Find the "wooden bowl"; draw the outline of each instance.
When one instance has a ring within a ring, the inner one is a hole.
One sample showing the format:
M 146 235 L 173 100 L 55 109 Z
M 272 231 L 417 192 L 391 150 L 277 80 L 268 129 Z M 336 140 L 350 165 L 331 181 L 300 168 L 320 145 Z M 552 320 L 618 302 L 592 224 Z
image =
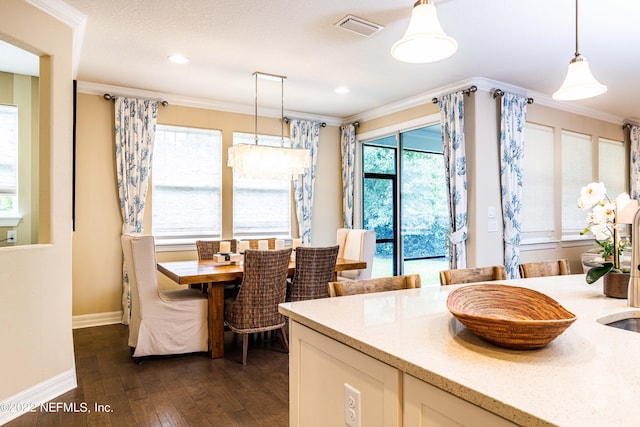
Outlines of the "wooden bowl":
M 513 349 L 532 349 L 544 347 L 559 335 L 576 320 L 576 316 L 560 305 L 557 301 L 542 293 L 526 288 L 496 284 L 481 284 L 462 287 L 451 292 L 447 300 L 447 307 L 452 314 L 473 333 L 487 341 L 501 347 Z

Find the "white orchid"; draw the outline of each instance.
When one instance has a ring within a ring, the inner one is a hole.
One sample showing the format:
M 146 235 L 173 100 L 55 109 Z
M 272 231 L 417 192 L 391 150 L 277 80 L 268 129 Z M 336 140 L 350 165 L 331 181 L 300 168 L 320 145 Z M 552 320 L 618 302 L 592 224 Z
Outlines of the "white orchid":
M 595 223 L 589 227 L 589 231 L 594 235 L 595 239 L 601 242 L 606 241 L 612 238 L 612 231 L 606 223 Z
M 598 183 L 594 182 L 583 188 L 582 187 L 580 197 L 578 200 L 578 206 L 583 210 L 591 209 L 595 205 L 601 203 L 605 200 L 606 196 L 606 189 L 604 183 L 600 182 Z
M 588 220 L 596 224 L 614 223 L 615 219 L 615 212 L 616 206 L 610 202 L 606 202 L 595 205 L 592 209 L 592 213 L 588 216 Z
M 581 234 L 591 233 L 594 237 L 598 245 L 602 247 L 602 256 L 605 258 L 612 256 L 614 251 L 614 226 L 620 230 L 621 226 L 616 223 L 616 212 L 622 210 L 631 200 L 627 193 L 621 193 L 614 202 L 607 195 L 605 185 L 600 182 L 594 182 L 581 189 L 578 205 L 582 210 L 591 210 L 588 214 L 586 219 L 587 225 Z M 628 244 L 628 240 L 618 242 L 618 246 L 620 251 Z

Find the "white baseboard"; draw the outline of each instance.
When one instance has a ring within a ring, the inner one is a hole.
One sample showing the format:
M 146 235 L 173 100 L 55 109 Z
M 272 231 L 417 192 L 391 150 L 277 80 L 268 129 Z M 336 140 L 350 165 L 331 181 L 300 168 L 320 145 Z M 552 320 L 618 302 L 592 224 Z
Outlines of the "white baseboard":
M 122 319 L 122 311 L 115 311 L 113 312 L 107 312 L 83 315 L 73 316 L 72 321 L 72 328 L 75 329 L 98 326 L 121 323 Z
M 64 372 L 4 400 L 0 401 L 0 426 L 32 410 L 39 411 L 41 405 L 77 387 L 77 382 L 74 368 Z

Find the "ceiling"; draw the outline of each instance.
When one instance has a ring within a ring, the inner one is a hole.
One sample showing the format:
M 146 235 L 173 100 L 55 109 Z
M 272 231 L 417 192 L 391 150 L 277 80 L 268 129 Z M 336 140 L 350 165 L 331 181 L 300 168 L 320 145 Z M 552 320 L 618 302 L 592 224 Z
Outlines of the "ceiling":
M 551 95 L 562 83 L 575 49 L 575 3 L 571 0 L 435 0 L 439 18 L 445 31 L 457 40 L 459 47 L 455 56 L 433 64 L 409 64 L 396 61 L 390 56 L 390 48 L 403 34 L 409 22 L 413 0 L 236 1 L 231 0 L 64 0 L 87 17 L 77 71 L 77 80 L 84 82 L 144 90 L 180 97 L 215 101 L 220 104 L 253 106 L 255 93 L 252 73 L 257 71 L 285 76 L 284 101 L 286 113 L 295 116 L 295 112 L 345 120 L 375 109 L 477 77 L 493 80 L 527 90 L 531 97 L 551 103 Z M 640 11 L 640 2 L 629 0 L 581 0 L 579 23 L 580 51 L 589 62 L 594 76 L 609 88 L 606 93 L 588 100 L 572 101 L 569 105 L 640 123 L 640 56 L 636 51 L 640 43 L 640 31 L 637 22 Z M 368 38 L 336 27 L 335 22 L 350 14 L 383 26 L 382 30 Z M 280 108 L 280 83 L 259 81 L 258 105 L 267 108 Z M 177 53 L 187 56 L 191 62 L 181 65 L 170 63 L 166 57 Z M 338 86 L 349 87 L 347 95 L 334 93 Z

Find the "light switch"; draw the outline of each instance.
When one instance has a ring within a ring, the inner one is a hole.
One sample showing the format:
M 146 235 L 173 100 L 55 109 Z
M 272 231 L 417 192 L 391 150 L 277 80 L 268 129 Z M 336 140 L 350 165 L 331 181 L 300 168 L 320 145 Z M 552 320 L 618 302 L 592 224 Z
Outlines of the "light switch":
M 497 232 L 498 230 L 498 224 L 497 220 L 493 219 L 492 219 L 488 221 L 488 232 Z
M 488 218 L 495 218 L 496 216 L 496 210 L 495 206 L 489 206 L 488 209 Z

